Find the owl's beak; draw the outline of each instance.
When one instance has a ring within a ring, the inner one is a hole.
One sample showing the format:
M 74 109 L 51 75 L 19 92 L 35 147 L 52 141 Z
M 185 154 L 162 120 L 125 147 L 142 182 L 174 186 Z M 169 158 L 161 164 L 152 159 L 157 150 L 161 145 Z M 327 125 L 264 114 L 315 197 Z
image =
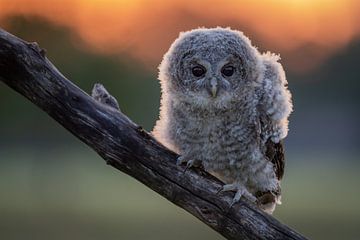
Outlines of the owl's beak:
M 217 80 L 216 78 L 212 78 L 210 81 L 210 89 L 209 89 L 212 96 L 213 97 L 215 98 L 217 95 L 218 89 L 217 84 L 218 86 Z

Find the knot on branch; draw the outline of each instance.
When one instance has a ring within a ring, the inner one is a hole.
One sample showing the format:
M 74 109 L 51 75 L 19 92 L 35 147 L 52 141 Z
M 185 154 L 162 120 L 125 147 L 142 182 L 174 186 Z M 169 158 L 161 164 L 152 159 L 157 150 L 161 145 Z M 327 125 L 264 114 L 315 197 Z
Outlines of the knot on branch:
M 46 49 L 40 47 L 38 43 L 36 42 L 33 42 L 26 44 L 32 49 L 39 53 L 42 57 L 45 57 L 46 55 Z

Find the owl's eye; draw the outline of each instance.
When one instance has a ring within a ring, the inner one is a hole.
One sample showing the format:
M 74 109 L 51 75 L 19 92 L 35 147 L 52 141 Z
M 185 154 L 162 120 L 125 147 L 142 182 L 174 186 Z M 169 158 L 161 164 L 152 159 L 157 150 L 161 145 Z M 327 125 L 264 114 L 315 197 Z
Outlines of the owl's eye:
M 221 73 L 225 76 L 229 77 L 233 75 L 235 71 L 235 68 L 232 66 L 226 66 L 222 68 Z
M 205 68 L 198 66 L 196 66 L 192 68 L 192 73 L 195 77 L 199 77 L 203 76 L 206 72 Z

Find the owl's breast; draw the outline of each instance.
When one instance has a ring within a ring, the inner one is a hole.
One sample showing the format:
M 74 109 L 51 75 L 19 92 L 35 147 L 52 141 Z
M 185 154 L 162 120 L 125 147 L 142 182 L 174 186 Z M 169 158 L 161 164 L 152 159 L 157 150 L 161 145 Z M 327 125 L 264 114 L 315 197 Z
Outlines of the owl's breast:
M 196 114 L 192 116 L 188 115 L 186 118 L 182 118 L 176 133 L 177 145 L 185 147 L 181 150 L 189 152 L 196 159 L 201 161 L 206 169 L 210 171 L 231 171 L 242 167 L 243 158 L 248 155 L 256 143 L 257 133 L 255 126 L 249 117 L 245 118 L 233 112 L 231 112 L 219 116 L 205 117 L 200 117 Z

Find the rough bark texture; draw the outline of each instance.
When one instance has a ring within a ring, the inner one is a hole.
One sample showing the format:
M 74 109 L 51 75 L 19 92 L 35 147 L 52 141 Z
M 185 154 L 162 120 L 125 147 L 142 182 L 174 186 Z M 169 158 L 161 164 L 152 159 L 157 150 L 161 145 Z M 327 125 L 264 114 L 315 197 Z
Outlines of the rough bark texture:
M 135 178 L 170 201 L 193 215 L 228 239 L 306 239 L 296 232 L 250 204 L 242 201 L 230 208 L 229 207 L 234 194 L 228 193 L 216 194 L 224 183 L 200 169 L 191 169 L 184 172 L 185 167 L 176 165 L 176 154 L 168 150 L 151 137 L 148 133 L 117 110 L 99 103 L 64 77 L 45 56 L 45 52 L 35 43 L 28 43 L 0 29 L 0 80 L 38 106 L 64 127 L 94 150 L 110 165 Z

